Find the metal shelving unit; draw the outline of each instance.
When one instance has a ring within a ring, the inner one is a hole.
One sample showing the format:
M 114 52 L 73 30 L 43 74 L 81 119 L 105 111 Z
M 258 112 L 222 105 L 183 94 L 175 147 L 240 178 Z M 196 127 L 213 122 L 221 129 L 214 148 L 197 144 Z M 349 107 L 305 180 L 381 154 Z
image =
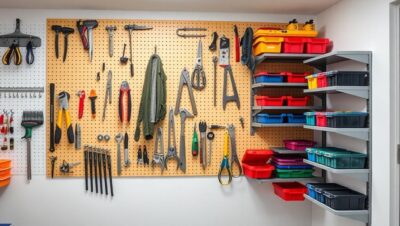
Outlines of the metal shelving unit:
M 313 162 L 306 160 L 303 161 L 322 170 L 322 175 L 326 180 L 326 173 L 345 175 L 365 182 L 369 203 L 369 210 L 343 211 L 335 210 L 306 195 L 305 198 L 315 204 L 336 215 L 360 221 L 369 225 L 371 214 L 371 186 L 372 182 L 371 159 L 371 125 L 367 128 L 336 128 L 312 126 L 305 125 L 304 128 L 322 132 L 322 146 L 326 146 L 326 139 L 327 133 L 335 133 L 362 140 L 366 142 L 367 155 L 369 159 L 368 164 L 368 169 L 335 169 Z M 349 60 L 352 61 L 365 64 L 369 73 L 370 85 L 371 85 L 372 70 L 371 66 L 372 58 L 372 54 L 368 51 L 336 51 L 305 60 L 304 63 L 314 67 L 319 70 L 326 71 L 327 65 Z M 341 93 L 365 99 L 370 121 L 372 117 L 370 112 L 371 106 L 371 87 L 365 86 L 335 86 L 333 87 L 320 88 L 310 90 L 306 89 L 303 93 L 313 94 L 321 98 L 323 107 L 326 107 L 326 97 L 328 94 Z
M 318 54 L 295 54 L 277 53 L 265 53 L 261 55 L 256 57 L 255 60 L 256 60 L 256 64 L 259 64 L 266 60 L 267 60 L 270 62 L 301 62 L 304 60 L 312 58 L 318 56 Z
M 260 88 L 271 87 L 306 87 L 308 86 L 307 83 L 256 83 L 252 84 L 252 89 Z
M 307 195 L 304 195 L 305 199 L 306 199 L 310 201 L 314 204 L 334 214 L 335 215 L 353 219 L 359 221 L 363 222 L 367 224 L 368 224 L 370 215 L 368 210 L 343 210 L 345 211 L 337 210 L 333 209 L 318 201 Z

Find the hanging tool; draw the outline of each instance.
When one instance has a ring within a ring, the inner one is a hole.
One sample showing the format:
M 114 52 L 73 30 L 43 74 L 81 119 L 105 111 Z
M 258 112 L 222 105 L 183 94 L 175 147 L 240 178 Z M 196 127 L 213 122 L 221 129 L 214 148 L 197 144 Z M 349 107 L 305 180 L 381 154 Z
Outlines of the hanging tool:
M 59 108 L 55 134 L 55 143 L 58 144 L 60 143 L 62 134 L 61 130 L 62 126 L 62 119 L 64 112 L 65 114 L 65 121 L 67 129 L 67 133 L 68 141 L 71 144 L 75 143 L 74 142 L 74 133 L 71 119 L 70 114 L 68 110 L 69 106 L 69 101 L 70 97 L 69 93 L 68 93 L 64 91 L 60 92 L 58 96 L 59 102 Z
M 84 90 L 80 90 L 82 91 L 78 91 L 76 95 L 79 97 L 78 115 L 78 119 L 82 119 L 84 110 L 84 102 L 86 95 Z
M 88 40 L 86 36 L 87 32 L 87 28 L 84 24 L 82 20 L 78 20 L 77 23 L 77 27 L 82 43 L 85 50 L 88 50 L 89 49 L 89 45 Z
M 10 44 L 17 43 L 19 47 L 26 47 L 30 41 L 32 43 L 32 47 L 40 47 L 41 45 L 41 40 L 39 37 L 28 34 L 25 34 L 20 31 L 20 21 L 21 21 L 18 17 L 16 20 L 16 27 L 14 32 L 9 34 L 1 35 L 0 36 L 0 47 L 8 47 L 12 45 Z
M 129 34 L 130 56 L 130 69 L 131 77 L 135 76 L 134 75 L 133 55 L 132 44 L 132 32 L 136 30 L 149 30 L 153 29 L 152 27 L 142 26 L 133 24 L 131 25 L 126 25 L 124 26 L 125 30 L 127 30 Z
M 124 138 L 124 165 L 125 167 L 129 167 L 131 162 L 130 163 L 129 154 L 129 148 L 128 150 L 129 140 L 128 133 L 125 133 Z
M 52 25 L 51 29 L 55 32 L 55 41 L 54 45 L 55 49 L 55 53 L 57 60 L 59 57 L 59 33 L 62 32 L 62 26 L 58 25 Z
M 237 25 L 234 25 L 235 43 L 235 62 L 240 62 L 240 39 L 239 37 Z
M 54 135 L 55 131 L 54 122 L 54 108 L 55 90 L 55 85 L 54 83 L 50 83 L 50 118 L 49 116 L 50 122 L 50 135 L 49 133 L 50 139 L 49 137 L 50 145 L 50 152 L 54 152 L 55 150 Z
M 205 121 L 201 121 L 199 122 L 200 140 L 200 163 L 205 171 L 207 165 L 207 154 L 206 141 L 206 137 L 207 125 Z
M 211 130 L 216 129 L 227 129 L 227 126 L 213 124 L 207 127 Z
M 14 138 L 11 137 L 9 140 L 10 144 L 10 149 L 11 151 L 14 150 Z
M 104 179 L 105 190 L 105 194 L 108 195 L 107 177 L 107 159 L 106 152 L 102 152 L 101 154 L 102 160 L 103 171 Z
M 235 128 L 233 124 L 230 124 L 228 127 L 228 131 L 230 140 L 231 154 L 231 164 L 232 176 L 234 177 L 238 177 L 242 175 L 242 169 L 237 153 L 236 147 L 236 143 Z M 237 166 L 239 173 L 236 175 L 234 175 L 233 170 L 235 165 Z
M 74 33 L 74 29 L 69 27 L 62 27 L 62 32 L 64 35 L 64 49 L 63 58 L 63 62 L 65 62 L 67 56 L 68 46 L 68 37 L 69 35 Z
M 98 193 L 98 177 L 97 164 L 98 162 L 97 157 L 98 155 L 96 151 L 97 151 L 97 149 L 94 153 L 93 151 L 93 162 L 94 170 L 93 168 L 94 173 L 95 183 L 95 192 Z
M 32 42 L 31 40 L 30 43 L 29 41 L 26 47 L 26 54 L 25 58 L 26 62 L 28 65 L 32 65 L 34 63 L 34 59 L 35 59 L 33 51 L 34 48 Z
M 97 157 L 98 163 L 98 167 L 99 173 L 98 171 L 99 179 L 99 184 L 100 190 L 100 194 L 103 194 L 102 176 L 102 156 L 101 152 L 99 152 Z
M 103 109 L 102 121 L 106 120 L 105 119 L 105 115 L 107 106 L 107 100 L 110 105 L 112 102 L 112 72 L 113 71 L 109 70 L 107 78 L 106 88 L 106 92 L 105 97 Z
M 230 53 L 230 40 L 223 35 L 220 39 L 220 51 L 219 64 L 221 67 L 225 67 L 229 65 Z
M 192 108 L 193 114 L 196 115 L 197 115 L 197 110 L 196 103 L 194 97 L 192 88 L 189 76 L 189 72 L 188 72 L 185 67 L 181 73 L 180 80 L 180 81 L 175 108 L 175 115 L 177 115 L 179 113 L 180 109 L 180 105 L 182 94 L 182 90 L 184 85 L 186 85 L 188 87 L 188 91 Z
M 121 164 L 121 143 L 124 138 L 123 134 L 119 133 L 115 136 L 115 140 L 117 144 L 117 175 L 119 175 L 120 177 L 122 169 Z
M 165 164 L 163 144 L 163 136 L 162 129 L 160 126 L 157 131 L 157 133 L 154 146 L 153 158 L 151 164 L 152 168 L 153 168 L 157 165 L 159 165 L 161 169 L 161 173 L 163 172 Z
M 252 73 L 253 71 L 254 73 L 256 64 L 255 63 L 255 58 L 253 54 L 253 46 L 252 48 L 253 43 L 253 39 L 254 33 L 253 35 L 253 30 L 251 27 L 247 27 L 243 36 L 241 39 L 241 44 L 240 42 L 242 49 L 241 64 L 247 66 Z
M 214 87 L 213 92 L 214 102 L 214 106 L 216 106 L 216 96 L 217 80 L 217 66 L 218 60 L 217 56 L 213 56 L 212 60 L 214 68 Z
M 119 98 L 119 119 L 122 123 L 126 120 L 129 124 L 131 117 L 131 104 L 132 106 L 131 99 L 130 88 L 128 83 L 127 81 L 123 81 L 120 87 Z
M 111 156 L 107 150 L 107 163 L 109 175 L 110 191 L 111 196 L 114 196 L 113 188 L 112 177 L 112 173 Z
M 168 160 L 172 159 L 176 160 L 177 164 L 176 170 L 177 169 L 178 169 L 180 164 L 180 160 L 177 154 L 176 143 L 175 129 L 174 118 L 174 113 L 173 108 L 171 105 L 169 113 L 168 130 L 168 152 L 165 158 L 165 168 L 167 169 Z
M 240 101 L 237 90 L 236 85 L 233 74 L 232 69 L 230 65 L 228 65 L 228 66 L 224 68 L 224 75 L 223 94 L 223 109 L 225 110 L 228 102 L 235 102 L 239 110 L 240 108 Z M 229 75 L 232 87 L 233 93 L 233 95 L 231 96 L 227 96 L 227 79 L 229 73 Z
M 89 169 L 90 185 L 90 189 L 92 193 L 93 191 L 93 148 L 90 147 L 89 150 Z
M 228 132 L 225 132 L 224 137 L 223 156 L 223 160 L 222 160 L 218 174 L 218 179 L 220 184 L 223 185 L 228 185 L 231 183 L 232 179 L 232 172 L 229 163 L 229 137 Z M 224 170 L 226 170 L 226 173 L 228 178 L 225 182 L 223 179 Z
M 209 146 L 208 159 L 207 166 L 210 166 L 211 164 L 212 148 L 212 143 L 215 137 L 215 134 L 214 133 L 210 131 L 210 132 L 207 133 L 207 138 L 209 141 Z
M 241 115 L 239 119 L 242 129 L 244 129 L 244 119 Z
M 198 140 L 198 136 L 196 127 L 196 123 L 194 123 L 193 133 L 192 144 L 192 156 L 196 156 L 198 155 L 199 145 Z
M 215 51 L 217 48 L 217 43 L 218 37 L 219 37 L 217 32 L 213 32 L 212 35 L 212 42 L 209 46 L 209 50 L 211 51 Z
M 70 163 L 69 163 L 64 160 L 63 159 L 62 165 L 60 167 L 60 172 L 65 174 L 68 173 L 74 173 L 71 171 L 71 167 L 72 168 L 80 164 L 80 162 Z
M 88 147 L 86 144 L 84 147 L 84 169 L 85 173 L 84 171 L 85 177 L 85 190 L 88 191 Z
M 81 149 L 81 128 L 79 124 L 77 122 L 75 125 L 75 149 L 77 150 Z
M 195 116 L 186 109 L 185 108 L 180 110 L 181 125 L 180 140 L 180 157 L 179 155 L 180 161 L 180 168 L 185 174 L 186 170 L 186 154 L 185 135 L 185 124 L 186 118 L 192 118 Z
M 96 110 L 95 101 L 97 97 L 96 92 L 93 88 L 90 92 L 90 94 L 89 98 L 91 102 L 91 110 L 92 118 L 94 119 L 96 115 Z
M 14 114 L 13 110 L 10 110 L 9 125 L 9 130 L 10 134 L 13 134 L 14 132 L 14 124 L 13 126 L 14 118 Z
M 105 63 L 103 61 L 102 68 L 102 72 L 106 71 L 105 70 L 105 66 L 106 67 Z
M 142 164 L 140 165 L 144 164 L 143 155 L 141 147 L 141 145 L 139 145 L 137 156 L 137 165 Z
M 207 29 L 205 28 L 191 28 L 185 27 L 183 28 L 179 28 L 176 30 L 176 34 L 180 37 L 187 38 L 197 38 L 206 37 L 206 35 L 204 34 L 183 34 L 181 33 L 196 31 L 207 31 Z
M 86 20 L 84 21 L 83 22 L 83 26 L 85 26 L 87 30 L 87 36 L 89 51 L 89 57 L 91 63 L 93 59 L 94 47 L 93 29 L 94 29 L 98 26 L 98 22 L 95 20 Z
M 202 52 L 202 43 L 200 39 L 198 43 L 197 54 L 194 69 L 194 70 L 192 73 L 191 81 L 192 83 L 192 87 L 197 90 L 201 90 L 205 88 L 206 82 L 206 78 L 205 73 L 203 69 Z
M 143 159 L 144 165 L 150 166 L 149 165 L 149 161 L 147 149 L 146 145 L 144 145 L 143 155 Z
M 16 65 L 20 65 L 22 62 L 22 55 L 19 46 L 20 45 L 16 42 L 15 42 L 11 44 L 3 56 L 2 61 L 4 65 L 9 65 L 11 64 L 11 60 L 14 59 L 14 64 Z
M 116 32 L 117 28 L 116 26 L 106 26 L 105 30 L 106 29 L 107 30 L 109 38 L 109 56 L 112 57 L 113 55 L 113 34 L 115 30 Z
M 57 159 L 57 157 L 55 156 L 50 156 L 51 166 L 51 178 L 54 178 L 54 171 L 55 163 Z
M 129 59 L 125 56 L 126 44 L 124 44 L 123 53 L 122 57 L 120 57 L 120 63 L 124 65 L 127 64 L 127 63 Z

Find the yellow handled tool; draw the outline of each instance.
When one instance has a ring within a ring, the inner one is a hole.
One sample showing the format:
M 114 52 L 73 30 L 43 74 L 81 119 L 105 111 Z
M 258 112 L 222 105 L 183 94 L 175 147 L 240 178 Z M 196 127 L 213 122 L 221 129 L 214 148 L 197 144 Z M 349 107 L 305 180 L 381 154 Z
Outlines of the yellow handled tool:
M 223 185 L 228 185 L 231 183 L 232 179 L 232 173 L 229 164 L 229 146 L 230 142 L 229 140 L 229 136 L 228 132 L 225 132 L 224 137 L 223 157 L 218 175 L 218 179 L 220 184 Z M 228 179 L 224 181 L 222 178 L 224 169 L 228 172 L 227 173 Z
M 59 93 L 58 97 L 59 101 L 59 108 L 57 121 L 56 125 L 55 136 L 55 143 L 59 145 L 61 138 L 62 134 L 61 130 L 62 126 L 62 121 L 63 113 L 65 113 L 65 121 L 67 129 L 67 135 L 69 143 L 74 143 L 74 133 L 71 119 L 70 114 L 68 110 L 68 103 L 70 96 L 67 92 L 64 91 Z

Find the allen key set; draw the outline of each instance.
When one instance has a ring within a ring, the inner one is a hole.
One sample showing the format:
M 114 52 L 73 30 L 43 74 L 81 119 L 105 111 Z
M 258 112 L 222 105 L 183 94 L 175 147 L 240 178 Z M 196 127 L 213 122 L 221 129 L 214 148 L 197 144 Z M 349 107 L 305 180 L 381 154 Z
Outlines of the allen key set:
M 0 87 L 0 98 L 42 98 L 42 94 L 44 91 L 44 87 Z

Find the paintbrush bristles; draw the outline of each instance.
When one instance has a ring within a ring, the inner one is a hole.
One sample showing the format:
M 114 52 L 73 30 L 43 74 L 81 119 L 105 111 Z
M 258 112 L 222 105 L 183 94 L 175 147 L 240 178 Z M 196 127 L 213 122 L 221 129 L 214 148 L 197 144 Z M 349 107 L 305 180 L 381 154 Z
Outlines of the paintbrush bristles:
M 37 126 L 42 125 L 44 120 L 43 111 L 24 111 L 23 113 L 22 120 L 22 124 L 34 124 Z

